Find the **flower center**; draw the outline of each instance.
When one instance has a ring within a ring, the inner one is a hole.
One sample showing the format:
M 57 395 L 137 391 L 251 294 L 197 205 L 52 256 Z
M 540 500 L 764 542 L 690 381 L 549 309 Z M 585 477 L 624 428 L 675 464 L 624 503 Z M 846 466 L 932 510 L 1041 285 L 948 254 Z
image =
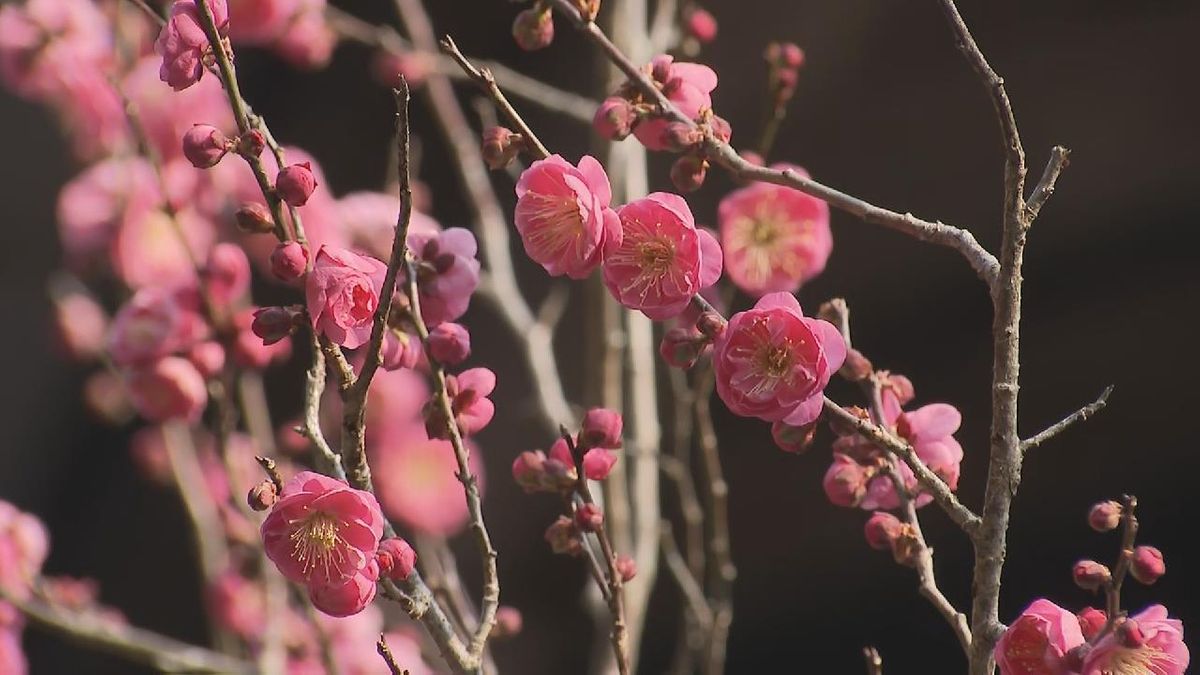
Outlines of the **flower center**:
M 1173 662 L 1172 658 L 1168 655 L 1147 645 L 1137 648 L 1123 648 L 1114 650 L 1108 663 L 1102 666 L 1099 672 L 1103 675 L 1156 675 L 1161 672 L 1165 672 L 1162 668 L 1163 662 Z
M 755 220 L 751 228 L 750 238 L 756 246 L 770 246 L 779 238 L 780 234 L 778 224 L 772 219 L 764 219 Z
M 755 364 L 758 371 L 768 378 L 777 379 L 783 378 L 790 373 L 793 361 L 789 343 L 782 345 L 765 345 L 756 353 Z
M 340 532 L 337 519 L 329 514 L 318 511 L 307 516 L 290 535 L 293 545 L 293 556 L 302 566 L 307 575 L 320 566 L 328 577 L 332 568 L 336 568 L 345 556 L 342 550 L 346 543 Z
M 675 256 L 675 250 L 674 243 L 666 238 L 655 237 L 636 244 L 636 258 L 639 266 L 645 273 L 655 277 L 662 277 L 669 271 Z
M 536 249 L 552 252 L 563 252 L 576 243 L 583 234 L 584 229 L 579 207 L 575 199 L 568 197 L 535 193 L 530 193 L 525 196 L 533 202 L 532 219 L 534 227 L 527 230 L 524 235 L 528 242 Z

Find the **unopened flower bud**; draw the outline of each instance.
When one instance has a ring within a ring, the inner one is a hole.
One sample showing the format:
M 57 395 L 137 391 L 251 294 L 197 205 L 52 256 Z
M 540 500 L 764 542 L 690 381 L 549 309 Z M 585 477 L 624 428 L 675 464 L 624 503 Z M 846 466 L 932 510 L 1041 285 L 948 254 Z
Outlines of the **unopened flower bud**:
M 1073 567 L 1073 578 L 1076 585 L 1082 589 L 1094 592 L 1111 582 L 1111 572 L 1107 566 L 1092 560 L 1081 560 Z
M 530 493 L 543 490 L 545 485 L 546 457 L 542 451 L 524 451 L 514 461 L 512 465 L 512 474 L 515 481 L 523 488 L 526 493 Z
M 856 349 L 850 347 L 847 351 L 847 355 L 842 367 L 838 372 L 843 377 L 849 381 L 856 382 L 866 379 L 874 372 L 872 363 L 860 352 Z
M 897 517 L 887 512 L 877 511 L 868 519 L 864 527 L 864 534 L 867 542 L 870 547 L 877 550 L 891 550 L 894 542 L 900 535 L 903 525 Z
M 1105 532 L 1113 530 L 1119 525 L 1123 509 L 1121 504 L 1115 501 L 1109 500 L 1094 504 L 1089 511 L 1088 518 L 1088 522 L 1092 529 L 1098 532 Z
M 405 332 L 390 329 L 385 332 L 381 351 L 382 359 L 381 365 L 385 370 L 392 371 L 404 368 L 410 369 L 415 367 L 420 360 L 423 353 L 421 341 Z
M 235 214 L 235 221 L 239 230 L 246 233 L 268 233 L 273 231 L 274 227 L 271 213 L 264 205 L 252 202 L 242 205 Z
M 578 441 L 580 445 L 589 448 L 620 448 L 622 444 L 623 419 L 620 413 L 606 408 L 592 408 L 586 413 L 582 423 Z
M 727 325 L 727 321 L 719 313 L 711 311 L 704 311 L 698 318 L 696 324 L 696 329 L 705 336 L 711 339 L 715 339 L 723 333 Z
M 299 279 L 306 273 L 309 260 L 309 253 L 305 246 L 295 241 L 288 241 L 278 243 L 268 258 L 272 274 L 279 280 L 290 283 Z
M 722 142 L 727 143 L 732 139 L 732 128 L 729 122 L 720 116 L 712 115 L 707 124 L 713 135 L 716 139 Z
M 519 634 L 523 627 L 523 617 L 520 611 L 513 606 L 503 605 L 497 608 L 495 618 L 495 624 L 489 637 L 494 640 L 511 638 Z
M 293 207 L 300 207 L 306 204 L 316 187 L 317 183 L 309 162 L 304 162 L 286 167 L 277 174 L 275 188 L 281 199 Z
M 238 153 L 246 157 L 257 157 L 261 155 L 266 146 L 266 140 L 264 134 L 255 128 L 238 137 L 237 148 Z
M 689 12 L 685 18 L 685 28 L 689 36 L 704 44 L 712 42 L 717 34 L 718 26 L 715 17 L 709 12 L 699 7 Z
M 1146 642 L 1146 637 L 1137 621 L 1128 617 L 1117 626 L 1116 633 L 1119 640 L 1123 646 L 1132 649 L 1136 649 L 1142 647 Z
M 702 186 L 707 175 L 708 163 L 706 159 L 695 155 L 686 155 L 677 159 L 671 167 L 670 176 L 675 187 L 682 192 L 693 192 Z
M 676 368 L 685 369 L 691 368 L 709 345 L 708 341 L 697 331 L 677 327 L 667 330 L 660 344 L 659 352 L 668 365 Z
M 261 512 L 270 508 L 276 501 L 278 497 L 278 491 L 274 482 L 270 480 L 264 480 L 249 490 L 247 497 L 247 503 L 252 510 Z
M 1134 549 L 1130 564 L 1130 574 L 1140 583 L 1148 585 L 1155 583 L 1165 572 L 1165 563 L 1162 552 L 1155 547 L 1142 545 Z
M 575 556 L 582 552 L 582 545 L 581 534 L 573 520 L 565 516 L 559 516 L 557 520 L 545 531 L 545 538 L 554 553 Z
M 585 476 L 590 480 L 601 481 L 607 478 L 618 459 L 615 454 L 604 448 L 592 448 L 586 452 L 582 462 Z
M 501 126 L 492 126 L 483 132 L 481 150 L 485 162 L 492 170 L 498 170 L 506 167 L 519 155 L 524 143 L 524 136 Z
M 621 555 L 616 558 L 615 565 L 616 569 L 624 584 L 630 581 L 637 575 L 637 566 L 635 561 L 629 555 Z
M 773 440 L 780 449 L 786 452 L 798 454 L 805 452 L 811 447 L 815 434 L 817 423 L 816 421 L 803 426 L 793 426 L 781 421 L 777 421 L 772 424 L 771 431 Z
M 912 401 L 915 396 L 915 390 L 911 380 L 905 376 L 897 374 L 885 372 L 880 372 L 880 383 L 882 388 L 889 389 L 896 397 L 899 404 L 904 405 Z
M 834 453 L 833 462 L 825 474 L 823 481 L 823 487 L 828 499 L 836 506 L 851 507 L 857 506 L 865 494 L 868 480 L 866 469 L 855 460 L 841 453 Z
M 406 581 L 412 574 L 415 569 L 416 553 L 412 546 L 405 540 L 398 537 L 382 540 L 376 552 L 376 560 L 379 566 L 380 576 L 398 582 Z
M 579 529 L 585 532 L 596 532 L 603 524 L 604 520 L 603 511 L 599 506 L 590 503 L 586 503 L 579 506 L 575 513 L 575 522 Z
M 666 145 L 666 149 L 672 152 L 684 152 L 689 150 L 703 142 L 704 138 L 702 129 L 693 124 L 674 120 L 667 125 L 661 136 L 662 142 Z
M 220 343 L 213 341 L 203 341 L 194 345 L 188 350 L 187 357 L 206 380 L 212 378 L 223 370 L 226 359 L 225 349 Z
M 184 134 L 182 142 L 183 155 L 195 168 L 206 169 L 215 166 L 225 155 L 229 150 L 231 145 L 229 140 L 217 127 L 207 124 L 196 124 Z
M 911 567 L 916 565 L 921 547 L 915 529 L 910 525 L 902 523 L 898 535 L 892 542 L 892 551 L 894 562 Z
M 262 339 L 264 345 L 271 345 L 289 336 L 297 326 L 300 318 L 300 313 L 293 307 L 263 307 L 254 311 L 251 326 L 252 333 Z
M 600 105 L 593 119 L 593 126 L 598 135 L 609 140 L 622 140 L 630 135 L 637 120 L 637 114 L 629 100 L 620 96 L 612 96 L 605 99 Z
M 513 37 L 520 48 L 527 51 L 535 51 L 546 47 L 552 42 L 554 35 L 554 27 L 552 15 L 549 7 L 534 6 L 519 13 L 516 18 L 512 27 Z
M 429 334 L 427 342 L 429 354 L 441 364 L 453 366 L 461 363 L 467 359 L 471 352 L 470 335 L 466 328 L 460 324 L 451 322 L 443 322 L 432 329 Z
M 1100 632 L 1107 623 L 1107 615 L 1105 611 L 1098 609 L 1089 607 L 1080 612 L 1077 616 L 1083 636 L 1086 640 L 1090 640 Z

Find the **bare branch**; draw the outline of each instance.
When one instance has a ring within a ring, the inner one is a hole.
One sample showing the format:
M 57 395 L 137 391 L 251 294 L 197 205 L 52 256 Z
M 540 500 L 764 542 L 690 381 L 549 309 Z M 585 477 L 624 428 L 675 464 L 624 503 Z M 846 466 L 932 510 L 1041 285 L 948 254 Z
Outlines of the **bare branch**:
M 402 669 L 395 660 L 387 644 L 385 636 L 381 634 L 376 645 L 377 651 L 387 666 L 391 675 L 408 675 L 409 671 Z
M 661 524 L 660 540 L 662 553 L 672 577 L 676 582 L 693 615 L 704 631 L 710 631 L 713 623 L 713 613 L 699 583 L 681 554 L 675 541 L 670 523 L 664 520 Z
M 1026 202 L 1024 216 L 1026 221 L 1031 223 L 1035 220 L 1044 204 L 1053 194 L 1059 175 L 1069 164 L 1069 150 L 1062 146 L 1055 146 L 1051 151 L 1051 155 L 1041 178 Z
M 1115 386 L 1110 385 L 1103 391 L 1095 401 L 1081 408 L 1065 418 L 1031 437 L 1021 442 L 1021 455 L 1034 448 L 1057 435 L 1076 423 L 1085 421 L 1106 407 L 1107 401 Z

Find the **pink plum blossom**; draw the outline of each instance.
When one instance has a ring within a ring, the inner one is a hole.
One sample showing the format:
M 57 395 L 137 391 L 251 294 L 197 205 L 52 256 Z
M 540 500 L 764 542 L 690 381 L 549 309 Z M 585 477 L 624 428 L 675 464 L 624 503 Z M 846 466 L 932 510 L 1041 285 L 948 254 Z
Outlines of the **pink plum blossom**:
M 689 119 L 698 119 L 704 110 L 712 108 L 711 93 L 719 82 L 716 74 L 710 67 L 699 64 L 674 61 L 672 56 L 663 54 L 654 57 L 647 68 L 652 78 L 662 89 L 667 98 Z M 650 117 L 639 122 L 634 129 L 634 135 L 648 149 L 658 151 L 668 149 L 664 136 L 670 121 L 663 117 Z
M 63 353 L 71 358 L 81 360 L 94 358 L 102 354 L 105 348 L 109 321 L 103 307 L 86 292 L 73 290 L 61 294 L 54 298 L 54 313 L 53 318 L 56 338 Z
M 465 436 L 474 435 L 487 426 L 494 416 L 495 406 L 489 397 L 496 386 L 496 376 L 489 368 L 471 368 L 460 373 L 446 376 L 446 391 L 450 401 L 455 423 L 461 435 Z M 450 439 L 448 425 L 444 413 L 434 398 L 426 403 L 425 414 L 427 432 L 430 438 Z
M 295 14 L 275 42 L 274 48 L 277 53 L 297 68 L 314 69 L 322 67 L 329 62 L 337 42 L 337 36 L 325 17 L 326 0 L 303 0 L 301 10 Z
M 340 583 L 310 583 L 308 587 L 309 597 L 315 608 L 331 616 L 338 617 L 347 617 L 361 612 L 375 597 L 379 575 L 379 568 L 376 560 L 371 558 L 363 569 L 355 573 L 348 579 Z
M 204 259 L 215 241 L 215 228 L 213 223 L 191 208 L 180 210 L 173 217 L 157 205 L 147 205 L 143 208 L 135 208 L 127 212 L 110 245 L 110 253 L 113 267 L 119 278 L 131 287 L 138 288 L 151 285 L 184 283 L 194 278 L 192 258 Z
M 1183 626 L 1181 620 L 1168 618 L 1168 609 L 1161 605 L 1154 605 L 1133 616 L 1128 620 L 1136 626 L 1137 636 L 1125 637 L 1121 626 L 1099 640 L 1085 657 L 1080 671 L 1080 675 L 1184 675 L 1190 662 L 1190 653 L 1183 639 Z
M 251 276 L 250 263 L 244 251 L 233 243 L 218 243 L 211 249 L 203 270 L 207 288 L 214 301 L 221 305 L 234 304 L 249 293 Z
M 585 155 L 575 167 L 557 154 L 544 159 L 536 161 L 523 172 L 516 185 L 517 203 L 515 215 L 516 226 L 528 255 L 552 276 L 566 275 L 574 279 L 586 278 L 600 263 L 603 256 L 615 249 L 621 242 L 621 223 L 616 213 L 609 206 L 612 195 L 609 180 L 603 168 L 595 158 Z
M 23 512 L 8 502 L 0 500 L 0 589 L 21 600 L 29 596 L 31 583 L 40 571 L 49 551 L 49 535 L 41 521 L 31 514 Z M 4 621 L 0 621 L 1 630 Z
M 618 247 L 605 255 L 603 263 L 604 283 L 616 299 L 624 306 L 640 310 L 650 318 L 660 320 L 676 316 L 686 308 L 694 295 L 715 283 L 721 274 L 722 254 L 716 239 L 707 231 L 696 227 L 691 210 L 681 196 L 667 193 L 654 193 L 623 206 L 618 211 L 623 235 Z
M 419 426 L 410 426 L 403 429 L 395 428 L 385 437 L 379 438 L 369 450 L 378 497 L 385 513 L 406 526 L 434 536 L 450 536 L 458 532 L 468 521 L 468 511 L 462 487 L 457 478 L 458 466 L 452 445 L 446 440 L 430 440 Z M 483 487 L 483 468 L 476 448 L 468 442 L 471 470 Z
M 267 617 L 265 592 L 263 588 L 234 569 L 228 569 L 217 576 L 210 584 L 206 594 L 206 599 L 210 614 L 221 627 L 243 638 L 259 638 L 263 633 Z
M 144 56 L 122 80 L 121 88 L 137 111 L 146 139 L 164 161 L 177 160 L 182 154 L 181 138 L 195 125 L 203 123 L 213 126 L 231 138 L 236 135 L 237 128 L 224 91 L 218 78 L 206 78 L 181 93 L 163 85 L 158 76 L 160 61 L 153 56 Z M 210 176 L 189 169 L 193 177 L 211 181 Z
M 384 263 L 376 259 L 360 255 L 348 250 L 325 246 L 320 249 L 315 257 L 312 270 L 306 278 L 306 300 L 313 327 L 335 343 L 351 349 L 356 348 L 368 341 L 387 267 Z
M 731 193 L 721 200 L 717 211 L 721 242 L 725 255 L 725 266 L 731 280 L 743 291 L 754 296 L 777 291 L 794 292 L 805 282 L 822 272 L 832 250 L 833 242 L 829 224 L 829 208 L 825 202 L 794 189 L 762 182 L 756 182 Z M 789 168 L 806 178 L 808 173 L 798 167 L 783 167 L 778 165 L 774 168 Z
M 734 314 L 725 330 L 715 340 L 713 358 L 717 393 L 733 413 L 773 422 L 782 421 L 792 426 L 803 426 L 815 420 L 823 407 L 823 390 L 846 357 L 845 342 L 838 330 L 829 322 L 805 317 L 797 300 L 788 293 L 772 293 L 762 297 L 751 310 Z
M 264 45 L 269 44 L 279 37 L 286 28 L 288 23 L 304 4 L 304 0 L 229 0 L 229 9 L 231 18 L 229 31 L 231 39 L 238 43 Z
M 89 0 L 28 0 L 22 3 L 9 3 L 0 8 L 0 78 L 20 94 L 33 97 L 47 96 L 56 92 L 63 78 L 74 68 L 97 70 L 109 63 L 112 53 L 112 36 L 105 17 L 97 4 Z
M 264 549 L 286 579 L 314 588 L 333 604 L 341 604 L 351 595 L 362 595 L 355 577 L 368 575 L 383 532 L 384 520 L 375 497 L 370 493 L 352 488 L 339 480 L 304 470 L 289 480 L 261 527 Z
M 204 59 L 210 57 L 213 47 L 204 31 L 199 9 L 193 0 L 176 0 L 171 7 L 170 15 L 154 45 L 155 52 L 163 58 L 159 77 L 177 91 L 186 89 L 200 80 L 205 70 Z M 225 0 L 201 0 L 207 3 L 219 34 L 223 36 L 228 33 L 229 15 Z
M 167 289 L 159 287 L 151 287 L 137 291 L 118 311 L 111 325 L 107 339 L 109 355 L 116 364 L 122 366 L 145 364 L 167 355 L 186 350 L 207 335 L 207 327 L 199 312 L 198 298 L 193 289 Z
M 58 194 L 57 217 L 59 236 L 69 263 L 76 268 L 89 266 L 93 257 L 104 252 L 130 205 L 157 201 L 159 197 L 153 167 L 141 157 L 107 159 L 92 165 L 66 183 Z
M 176 419 L 191 422 L 198 421 L 206 405 L 208 393 L 203 376 L 191 362 L 181 357 L 167 356 L 147 365 L 137 367 L 128 374 L 126 381 L 131 402 L 138 413 L 150 421 L 159 422 Z
M 1045 599 L 1038 599 L 1022 612 L 1021 616 L 1011 625 L 1000 639 L 995 649 L 995 657 L 1002 675 L 1064 675 L 1069 671 L 1064 660 L 1067 653 L 1085 642 L 1077 619 L 1074 614 Z
M 476 258 L 477 246 L 474 235 L 468 230 L 461 228 L 450 228 L 438 233 L 432 234 L 416 232 L 409 232 L 408 245 L 416 260 L 416 266 L 421 314 L 424 321 L 430 328 L 445 321 L 454 321 L 465 313 L 469 305 L 470 297 L 478 285 L 480 264 Z

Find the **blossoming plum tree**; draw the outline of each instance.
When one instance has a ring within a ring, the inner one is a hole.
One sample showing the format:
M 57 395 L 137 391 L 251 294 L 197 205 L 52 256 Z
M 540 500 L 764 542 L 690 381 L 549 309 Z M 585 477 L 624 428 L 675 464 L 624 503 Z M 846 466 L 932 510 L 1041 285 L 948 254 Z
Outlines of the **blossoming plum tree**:
M 947 621 L 972 675 L 1181 675 L 1190 662 L 1181 624 L 1160 604 L 1132 614 L 1121 607 L 1125 579 L 1151 585 L 1167 570 L 1161 550 L 1137 543 L 1136 499 L 1101 502 L 1088 515 L 1094 530 L 1121 532 L 1116 564 L 1082 561 L 1073 570 L 1077 585 L 1104 594 L 1105 606 L 1075 612 L 1038 598 L 1006 628 L 998 605 L 1009 516 L 1025 452 L 1104 407 L 1108 394 L 1030 439 L 1016 434 L 1022 266 L 1026 235 L 1066 165 L 1067 150 L 1056 146 L 1041 179 L 1028 191 L 1025 155 L 1007 93 L 950 0 L 939 0 L 955 37 L 993 99 L 1005 144 L 1004 241 L 996 255 L 964 229 L 881 208 L 819 183 L 798 165 L 766 162 L 805 57 L 798 45 L 769 46 L 770 111 L 759 144 L 734 151 L 730 124 L 714 112 L 718 73 L 688 59 L 718 35 L 714 16 L 686 2 L 656 41 L 665 53 L 635 64 L 597 23 L 600 0 L 537 0 L 514 15 L 513 37 L 524 50 L 542 49 L 556 38 L 556 19 L 596 46 L 626 78 L 598 104 L 499 67 L 479 68 L 447 37 L 438 46 L 421 0 L 395 0 L 403 34 L 315 0 L 25 0 L 0 7 L 0 74 L 8 88 L 55 111 L 83 167 L 61 192 L 57 211 L 67 270 L 54 289 L 58 340 L 69 357 L 100 365 L 83 393 L 96 412 L 113 423 L 142 418 L 130 448 L 146 478 L 175 485 L 190 515 L 217 639 L 211 647 L 193 647 L 125 623 L 89 582 L 41 575 L 50 539 L 38 519 L 0 501 L 0 664 L 4 673 L 26 673 L 19 636 L 27 620 L 165 670 L 232 673 L 498 672 L 489 645 L 520 632 L 520 614 L 500 605 L 501 581 L 484 512 L 481 452 L 499 453 L 478 438 L 496 416 L 512 414 L 511 400 L 494 397 L 498 377 L 488 366 L 468 366 L 473 339 L 462 319 L 474 297 L 491 302 L 523 347 L 548 449 L 512 453 L 511 476 L 526 492 L 557 496 L 559 513 L 544 532 L 551 551 L 581 559 L 592 580 L 611 647 L 600 668 L 632 674 L 660 560 L 682 592 L 688 639 L 680 651 L 680 672 L 722 673 L 734 575 L 720 457 L 709 406 L 712 393 L 735 415 L 763 420 L 784 452 L 806 453 L 823 421 L 837 435 L 822 486 L 833 505 L 865 510 L 864 539 L 917 573 L 919 591 Z M 964 452 L 959 409 L 945 402 L 920 405 L 911 379 L 877 368 L 850 340 L 849 307 L 837 298 L 805 312 L 794 293 L 823 270 L 833 248 L 831 207 L 960 253 L 990 292 L 995 307 L 993 401 L 986 494 L 977 512 L 956 497 Z M 371 46 L 397 105 L 396 191 L 333 195 L 318 162 L 298 148 L 282 147 L 240 93 L 234 47 L 267 47 L 301 68 L 323 68 L 339 39 Z M 595 288 L 584 308 L 605 335 L 619 334 L 627 348 L 603 351 L 586 368 L 601 390 L 631 393 L 573 405 L 562 382 L 552 342 L 566 287 L 556 287 L 534 309 L 515 283 L 508 221 L 484 166 L 514 173 L 512 227 L 529 259 L 545 271 Z M 680 193 L 700 189 L 713 165 L 746 183 L 720 200 L 716 233 L 700 225 L 684 195 L 650 191 L 623 160 L 569 159 L 548 149 L 506 96 L 506 91 L 588 123 L 618 159 L 636 148 L 677 154 L 669 176 Z M 427 214 L 427 189 L 410 174 L 409 84 L 425 86 L 477 221 L 474 228 L 444 228 Z M 959 609 L 940 590 L 917 510 L 932 504 L 945 511 L 976 551 L 971 607 Z M 261 382 L 295 350 L 307 360 L 302 412 L 294 420 L 272 420 Z M 476 83 L 496 107 L 501 122 L 473 132 L 448 81 L 454 76 Z M 658 374 L 672 383 L 677 448 L 699 447 L 704 463 L 696 471 L 668 449 L 658 424 Z M 477 547 L 483 580 L 477 601 L 462 582 L 448 540 L 465 529 Z M 660 512 L 659 467 L 695 516 L 677 538 Z M 863 406 L 840 406 L 825 393 L 835 375 L 861 388 Z M 256 279 L 287 301 L 258 307 Z M 648 40 L 642 19 L 622 29 L 622 40 Z M 383 604 L 395 605 L 413 625 L 384 620 Z M 730 314 L 737 291 L 754 305 Z M 871 649 L 867 668 L 880 673 L 880 656 Z

